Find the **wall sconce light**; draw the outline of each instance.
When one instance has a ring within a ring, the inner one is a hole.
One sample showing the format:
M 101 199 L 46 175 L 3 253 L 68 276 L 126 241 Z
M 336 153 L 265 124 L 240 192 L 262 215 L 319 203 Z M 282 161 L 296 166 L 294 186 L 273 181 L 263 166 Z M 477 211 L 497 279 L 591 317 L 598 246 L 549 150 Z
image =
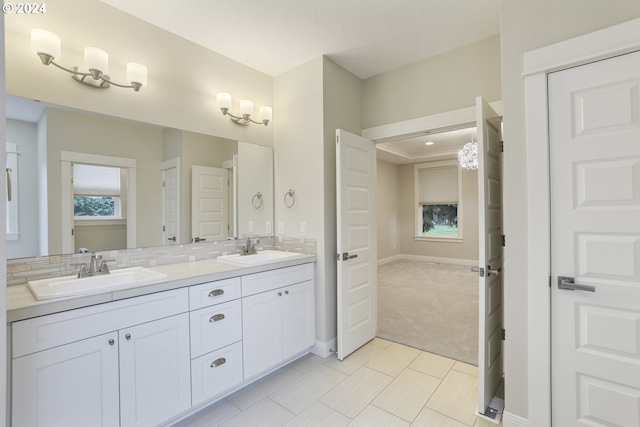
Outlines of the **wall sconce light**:
M 67 72 L 71 73 L 74 80 L 94 88 L 109 88 L 111 85 L 124 88 L 132 88 L 136 93 L 142 87 L 147 85 L 147 68 L 143 65 L 136 63 L 131 63 L 127 64 L 127 77 L 128 85 L 113 82 L 108 75 L 108 53 L 102 50 L 94 47 L 86 47 L 84 50 L 84 66 L 89 72 L 83 72 L 79 71 L 79 67 L 75 66 L 71 69 L 67 68 L 56 63 L 55 60 L 60 58 L 61 50 L 61 40 L 57 35 L 48 31 L 41 29 L 32 29 L 31 34 L 31 48 L 32 52 L 38 55 L 44 65 L 53 65 Z
M 220 109 L 223 115 L 227 115 L 230 116 L 231 120 L 240 125 L 246 126 L 250 123 L 268 125 L 272 118 L 272 108 L 268 106 L 263 106 L 259 108 L 260 121 L 253 120 L 251 117 L 253 114 L 254 109 L 253 102 L 249 100 L 240 100 L 240 116 L 232 114 L 230 110 L 232 102 L 231 94 L 221 92 L 217 94 L 217 105 Z

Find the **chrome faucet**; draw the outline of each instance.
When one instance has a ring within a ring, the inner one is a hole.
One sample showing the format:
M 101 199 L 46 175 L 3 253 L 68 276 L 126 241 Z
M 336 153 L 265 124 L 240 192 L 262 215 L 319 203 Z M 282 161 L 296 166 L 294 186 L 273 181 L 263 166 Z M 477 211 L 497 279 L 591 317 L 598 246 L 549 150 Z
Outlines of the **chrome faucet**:
M 111 274 L 106 263 L 113 260 L 103 260 L 102 255 L 100 254 L 92 253 L 88 268 L 87 269 L 87 264 L 83 263 L 71 264 L 74 265 L 79 265 L 80 269 L 78 273 L 78 278 L 94 276 L 95 275 L 102 275 Z
M 242 249 L 241 250 L 240 254 L 241 256 L 257 254 L 257 249 L 256 245 L 259 243 L 259 239 L 255 238 L 248 238 L 245 246 L 242 245 L 238 246 Z

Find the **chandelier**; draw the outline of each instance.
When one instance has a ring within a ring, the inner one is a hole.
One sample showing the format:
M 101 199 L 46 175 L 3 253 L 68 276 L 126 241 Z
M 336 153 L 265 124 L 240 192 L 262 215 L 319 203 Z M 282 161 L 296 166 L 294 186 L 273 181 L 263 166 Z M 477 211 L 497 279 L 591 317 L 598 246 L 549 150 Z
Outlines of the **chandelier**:
M 465 144 L 463 148 L 459 150 L 457 156 L 461 167 L 465 169 L 472 170 L 476 170 L 478 167 L 478 146 L 477 142 L 470 142 Z

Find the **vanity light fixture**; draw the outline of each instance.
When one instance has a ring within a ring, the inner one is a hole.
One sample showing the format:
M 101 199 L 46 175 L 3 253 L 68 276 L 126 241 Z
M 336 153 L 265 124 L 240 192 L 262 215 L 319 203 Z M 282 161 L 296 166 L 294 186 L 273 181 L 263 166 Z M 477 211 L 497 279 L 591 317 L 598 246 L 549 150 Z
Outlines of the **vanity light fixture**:
M 129 84 L 119 84 L 112 81 L 108 75 L 108 53 L 96 47 L 85 47 L 84 52 L 84 66 L 89 72 L 80 71 L 79 67 L 75 66 L 71 69 L 62 66 L 54 61 L 60 59 L 61 49 L 61 39 L 55 34 L 46 30 L 40 29 L 31 29 L 31 49 L 41 60 L 44 65 L 53 65 L 60 69 L 72 74 L 73 79 L 90 87 L 106 89 L 112 85 L 124 88 L 132 88 L 136 93 L 142 87 L 147 85 L 147 69 L 144 65 L 137 63 L 127 63 L 127 80 Z
M 240 100 L 240 116 L 232 114 L 229 110 L 230 110 L 232 103 L 231 94 L 222 92 L 217 94 L 217 105 L 220 109 L 223 115 L 229 115 L 232 121 L 240 125 L 247 126 L 249 123 L 260 124 L 267 126 L 272 119 L 272 108 L 268 106 L 263 106 L 259 108 L 260 121 L 253 120 L 251 117 L 253 115 L 254 109 L 253 102 L 249 100 Z

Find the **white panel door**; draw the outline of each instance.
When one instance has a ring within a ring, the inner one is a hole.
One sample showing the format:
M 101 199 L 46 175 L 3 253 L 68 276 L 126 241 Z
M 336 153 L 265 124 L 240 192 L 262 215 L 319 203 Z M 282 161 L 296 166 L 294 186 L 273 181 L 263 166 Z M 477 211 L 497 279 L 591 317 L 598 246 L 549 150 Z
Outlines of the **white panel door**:
M 640 426 L 640 53 L 634 53 L 550 74 L 548 79 L 549 105 L 551 210 L 552 422 L 554 426 L 612 426 L 635 427 Z
M 175 166 L 163 170 L 163 211 L 164 215 L 163 220 L 163 245 L 180 244 L 180 226 L 179 222 L 180 200 L 180 190 L 179 167 Z
M 336 131 L 337 215 L 337 250 L 338 254 L 337 271 L 337 357 L 341 360 L 375 337 L 377 329 L 377 240 L 376 191 L 376 152 L 374 142 L 339 129 Z
M 503 370 L 502 342 L 501 336 L 503 312 L 502 291 L 502 180 L 500 118 L 497 113 L 479 96 L 476 100 L 478 148 L 479 252 L 479 299 L 478 412 L 496 420 L 503 406 L 491 402 L 502 380 Z
M 228 173 L 226 169 L 200 166 L 192 166 L 192 241 L 213 240 L 225 240 L 228 235 Z

